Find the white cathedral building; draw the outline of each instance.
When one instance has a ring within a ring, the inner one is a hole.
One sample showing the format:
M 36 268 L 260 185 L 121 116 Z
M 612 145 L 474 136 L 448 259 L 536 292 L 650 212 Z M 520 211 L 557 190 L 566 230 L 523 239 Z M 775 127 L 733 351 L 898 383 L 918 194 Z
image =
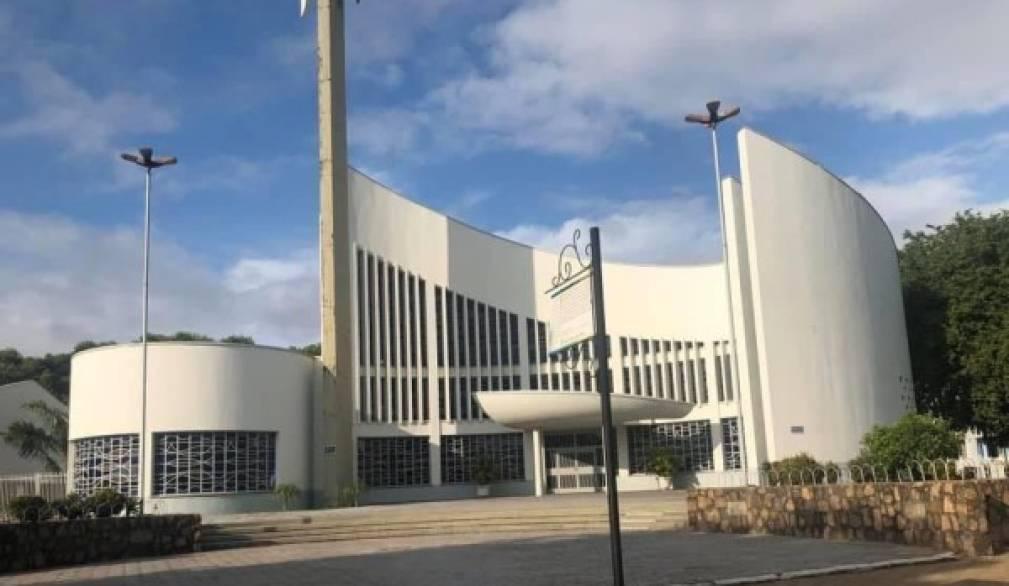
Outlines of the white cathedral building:
M 348 229 L 335 247 L 351 269 L 335 283 L 350 319 L 335 326 L 347 340 L 348 376 L 333 376 L 320 360 L 282 349 L 206 343 L 159 343 L 150 345 L 144 497 L 157 510 L 219 512 L 277 507 L 271 492 L 278 483 L 299 485 L 308 504 L 326 505 L 325 496 L 353 482 L 362 488 L 365 503 L 473 497 L 475 461 L 490 461 L 496 474 L 492 494 L 517 496 L 603 488 L 598 388 L 586 362 L 569 365 L 548 353 L 551 301 L 545 294 L 558 267 L 557 251 L 538 250 L 474 228 L 418 204 L 351 169 L 346 202 Z M 894 237 L 866 199 L 816 163 L 747 128 L 738 133 L 741 180 L 723 180 L 728 258 L 717 264 L 675 266 L 603 265 L 621 490 L 656 489 L 658 480 L 644 470 L 652 447 L 669 447 L 688 468 L 678 482 L 703 485 L 755 483 L 760 463 L 805 452 L 821 460 L 845 461 L 856 454 L 861 436 L 875 424 L 889 423 L 912 408 L 910 367 Z M 70 427 L 73 490 L 85 493 L 105 485 L 136 494 L 140 415 L 140 346 L 131 344 L 85 350 L 72 358 Z
M 347 166 L 343 41 L 342 3 L 322 0 L 319 20 L 320 212 L 322 355 L 319 359 L 277 348 L 205 343 L 150 344 L 146 408 L 141 407 L 141 345 L 128 344 L 84 350 L 71 359 L 69 490 L 86 494 L 104 486 L 141 497 L 148 511 L 216 513 L 280 508 L 272 492 L 281 483 L 299 486 L 303 506 L 332 506 L 342 491 L 361 489 L 361 501 L 370 503 L 475 497 L 476 463 L 494 470 L 493 495 L 532 495 L 603 489 L 598 387 L 586 361 L 570 366 L 549 353 L 551 302 L 545 293 L 558 269 L 557 251 L 542 251 L 481 231 L 412 201 Z M 855 456 L 862 434 L 913 409 L 911 374 L 895 242 L 882 218 L 866 199 L 818 164 L 766 137 L 746 128 L 738 133 L 741 179 L 723 179 L 726 258 L 710 265 L 648 266 L 603 262 L 619 490 L 655 489 L 660 483 L 645 469 L 652 448 L 669 448 L 685 465 L 679 484 L 726 485 L 756 482 L 759 464 L 805 452 L 821 460 L 843 461 Z

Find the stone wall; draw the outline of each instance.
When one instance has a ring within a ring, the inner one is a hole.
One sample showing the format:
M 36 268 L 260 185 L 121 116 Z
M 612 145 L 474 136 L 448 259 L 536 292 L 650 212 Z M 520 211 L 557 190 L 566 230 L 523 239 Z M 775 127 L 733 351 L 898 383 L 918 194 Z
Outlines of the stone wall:
M 1009 548 L 1009 480 L 978 480 L 974 481 L 938 481 L 934 482 L 691 489 L 688 495 L 688 515 L 690 528 L 712 532 L 760 533 L 829 539 L 883 541 L 932 547 L 970 556 L 989 555 Z
M 195 544 L 199 537 L 200 517 L 196 515 L 166 515 L 122 518 L 110 518 L 34 523 L 0 524 L 0 573 L 134 557 L 145 557 L 194 551 Z

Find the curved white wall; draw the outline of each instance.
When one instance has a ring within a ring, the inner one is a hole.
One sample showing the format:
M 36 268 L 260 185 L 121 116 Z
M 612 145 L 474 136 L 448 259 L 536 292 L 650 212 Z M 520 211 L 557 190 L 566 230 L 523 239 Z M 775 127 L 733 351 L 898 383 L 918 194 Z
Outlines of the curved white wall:
M 277 483 L 294 483 L 306 493 L 311 485 L 312 423 L 312 397 L 319 370 L 316 360 L 297 352 L 263 347 L 224 344 L 171 342 L 150 344 L 148 352 L 148 384 L 147 425 L 148 439 L 153 433 L 175 431 L 273 431 L 277 433 Z M 93 349 L 76 354 L 71 363 L 70 439 L 116 434 L 139 433 L 141 405 L 141 348 L 138 343 Z M 150 499 L 149 509 L 156 506 L 159 512 L 190 512 L 213 513 L 273 509 L 278 507 L 276 500 L 271 494 L 239 494 L 216 496 L 169 496 Z M 152 463 L 149 440 L 146 461 Z M 151 487 L 149 473 L 144 487 Z
M 856 455 L 861 436 L 876 424 L 892 422 L 910 408 L 911 375 L 895 242 L 881 217 L 864 198 L 826 170 L 792 150 L 746 128 L 739 133 L 742 182 L 742 223 L 745 227 L 744 255 L 729 251 L 738 263 L 733 270 L 749 273 L 752 302 L 749 310 L 740 309 L 744 320 L 737 327 L 737 338 L 750 332 L 756 347 L 745 348 L 751 365 L 757 366 L 764 430 L 769 460 L 807 452 L 821 459 L 843 461 Z

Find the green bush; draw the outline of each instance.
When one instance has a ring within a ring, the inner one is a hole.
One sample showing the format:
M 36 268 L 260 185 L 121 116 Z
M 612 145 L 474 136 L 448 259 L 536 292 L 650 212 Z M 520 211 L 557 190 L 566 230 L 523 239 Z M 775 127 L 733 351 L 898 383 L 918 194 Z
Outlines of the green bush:
M 344 486 L 339 488 L 337 494 L 337 507 L 357 507 L 359 503 L 359 497 L 363 490 L 364 489 L 363 484 L 351 483 L 350 485 Z
M 855 467 L 860 466 L 867 470 L 874 469 L 880 480 L 882 474 L 894 480 L 899 477 L 906 480 L 909 474 L 914 480 L 929 479 L 934 476 L 945 477 L 946 472 L 941 465 L 933 472 L 931 462 L 953 460 L 959 458 L 963 444 L 963 436 L 952 429 L 947 421 L 927 415 L 908 413 L 892 425 L 875 427 L 863 437 L 860 455 L 850 463 Z
M 295 501 L 300 493 L 299 487 L 293 484 L 280 484 L 275 487 L 274 492 L 275 496 L 281 501 L 283 510 L 287 511 L 291 503 Z
M 819 462 L 804 452 L 778 461 L 763 463 L 762 469 L 770 485 L 775 486 L 811 484 L 834 484 L 838 482 L 840 474 L 837 466 L 830 462 Z
M 648 454 L 645 466 L 646 471 L 659 477 L 667 479 L 671 481 L 676 474 L 682 470 L 683 466 L 681 460 L 668 448 L 656 447 L 658 448 L 652 448 Z
M 50 505 L 54 513 L 62 519 L 71 520 L 79 519 L 85 517 L 87 513 L 87 506 L 86 499 L 75 493 L 70 493 L 64 498 L 51 501 Z
M 40 496 L 19 496 L 10 500 L 6 507 L 6 512 L 10 517 L 19 522 L 36 522 L 48 520 L 52 515 L 52 509 L 45 499 Z
M 85 500 L 85 508 L 96 517 L 103 517 L 118 516 L 123 514 L 130 515 L 135 513 L 138 508 L 138 502 L 132 498 L 110 489 L 100 489 Z

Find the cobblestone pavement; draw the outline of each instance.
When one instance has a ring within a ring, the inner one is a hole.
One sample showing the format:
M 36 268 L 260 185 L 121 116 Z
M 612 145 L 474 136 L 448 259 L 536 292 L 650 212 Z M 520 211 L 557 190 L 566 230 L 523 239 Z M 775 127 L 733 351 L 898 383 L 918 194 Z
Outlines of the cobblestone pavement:
M 0 585 L 43 584 L 81 584 L 106 586 L 236 584 L 244 586 L 291 584 L 318 585 L 344 584 L 358 586 L 397 584 L 464 585 L 577 585 L 611 583 L 608 539 L 604 536 L 529 536 L 476 535 L 335 542 L 236 549 L 48 570 L 0 577 Z M 885 544 L 841 543 L 768 536 L 748 536 L 678 532 L 654 532 L 625 534 L 624 541 L 628 584 L 669 584 L 930 555 L 930 550 Z

